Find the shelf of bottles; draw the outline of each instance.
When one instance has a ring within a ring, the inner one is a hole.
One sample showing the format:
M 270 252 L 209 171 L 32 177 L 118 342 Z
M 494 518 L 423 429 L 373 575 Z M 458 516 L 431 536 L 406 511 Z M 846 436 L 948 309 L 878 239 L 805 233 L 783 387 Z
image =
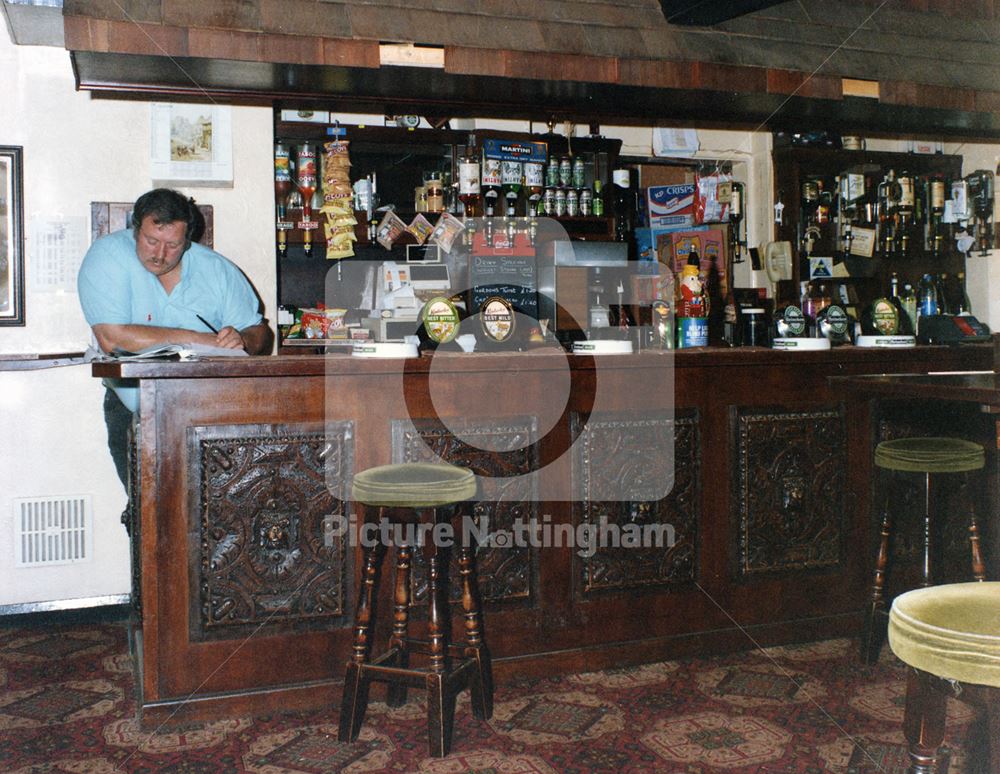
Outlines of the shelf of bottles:
M 802 282 L 816 279 L 817 260 L 824 257 L 834 269 L 828 281 L 848 286 L 860 305 L 893 292 L 901 298 L 909 286 L 915 296 L 929 274 L 942 300 L 962 298 L 964 290 L 953 287 L 964 271 L 965 251 L 984 250 L 993 245 L 993 173 L 981 170 L 962 176 L 962 158 L 955 156 L 802 148 L 784 148 L 774 150 L 776 203 L 784 214 L 776 228 L 776 239 L 791 241 L 797 260 L 793 261 L 793 294 Z
M 591 149 L 566 154 L 533 139 L 508 139 L 475 132 L 415 132 L 410 143 L 405 133 L 380 127 L 356 129 L 358 150 L 350 133 L 344 137 L 351 145 L 355 233 L 359 248 L 376 243 L 379 223 L 389 209 L 408 226 L 419 216 L 432 225 L 445 213 L 463 220 L 474 218 L 495 229 L 529 231 L 532 219 L 551 217 L 562 223 L 572 238 L 613 240 L 613 198 L 608 195 L 609 153 Z M 289 245 L 310 255 L 321 241 L 326 219 L 319 211 L 324 199 L 322 162 L 324 141 L 314 127 L 285 126 L 276 127 L 274 188 L 277 250 L 280 258 L 287 255 Z M 402 245 L 420 241 L 419 235 L 408 230 L 398 235 L 393 243 Z M 594 149 L 601 142 L 588 139 L 575 144 Z

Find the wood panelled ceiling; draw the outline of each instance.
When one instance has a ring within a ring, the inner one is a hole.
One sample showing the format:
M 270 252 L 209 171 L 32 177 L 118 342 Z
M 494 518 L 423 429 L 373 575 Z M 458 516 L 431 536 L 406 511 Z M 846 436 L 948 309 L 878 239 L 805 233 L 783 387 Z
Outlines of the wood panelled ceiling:
M 65 46 L 71 51 L 79 87 L 101 92 L 238 100 L 297 99 L 345 110 L 523 117 L 675 122 L 794 129 L 826 128 L 855 131 L 997 137 L 1000 133 L 1000 0 L 799 0 L 779 4 L 708 27 L 670 25 L 656 0 L 220 0 L 65 0 L 64 11 Z M 410 43 L 440 48 L 444 66 L 436 69 L 380 65 L 380 42 Z M 844 77 L 879 81 L 879 99 L 845 98 L 841 85 Z

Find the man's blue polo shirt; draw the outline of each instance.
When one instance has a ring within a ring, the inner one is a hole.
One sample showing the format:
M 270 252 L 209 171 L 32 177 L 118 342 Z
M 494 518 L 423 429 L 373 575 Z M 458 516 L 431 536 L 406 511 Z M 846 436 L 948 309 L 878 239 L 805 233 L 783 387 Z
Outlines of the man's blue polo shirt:
M 181 259 L 181 279 L 168 295 L 157 277 L 142 266 L 137 256 L 134 235 L 130 228 L 100 238 L 93 243 L 84 258 L 78 277 L 78 291 L 82 308 L 88 324 L 138 324 L 208 332 L 208 328 L 198 319 L 199 315 L 218 330 L 228 326 L 241 330 L 260 323 L 259 302 L 248 280 L 233 263 L 221 255 L 197 243 L 191 245 Z M 138 411 L 138 389 L 116 380 L 105 380 L 132 412 Z

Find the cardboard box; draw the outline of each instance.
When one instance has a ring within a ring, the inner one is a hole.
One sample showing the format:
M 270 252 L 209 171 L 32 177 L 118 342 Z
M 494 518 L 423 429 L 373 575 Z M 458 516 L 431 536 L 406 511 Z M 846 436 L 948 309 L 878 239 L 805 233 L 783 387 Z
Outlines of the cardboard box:
M 650 228 L 655 229 L 659 228 L 686 227 L 694 224 L 695 202 L 695 184 L 681 184 L 679 185 L 655 186 L 648 187 L 646 195 L 648 220 Z

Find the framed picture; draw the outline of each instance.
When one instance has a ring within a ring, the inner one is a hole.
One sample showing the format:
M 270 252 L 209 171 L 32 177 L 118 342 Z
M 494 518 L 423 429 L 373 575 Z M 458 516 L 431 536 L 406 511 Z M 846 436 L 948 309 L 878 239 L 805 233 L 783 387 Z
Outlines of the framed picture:
M 232 115 L 230 106 L 222 105 L 152 103 L 151 108 L 151 176 L 155 185 L 229 187 L 233 186 L 232 144 Z
M 23 193 L 22 147 L 18 146 L 0 146 L 0 325 L 11 326 L 25 326 L 24 293 Z

